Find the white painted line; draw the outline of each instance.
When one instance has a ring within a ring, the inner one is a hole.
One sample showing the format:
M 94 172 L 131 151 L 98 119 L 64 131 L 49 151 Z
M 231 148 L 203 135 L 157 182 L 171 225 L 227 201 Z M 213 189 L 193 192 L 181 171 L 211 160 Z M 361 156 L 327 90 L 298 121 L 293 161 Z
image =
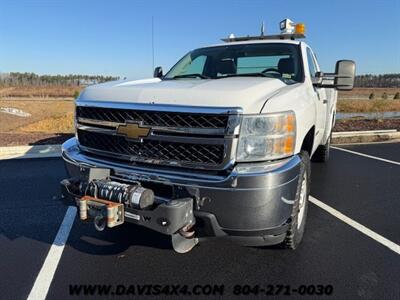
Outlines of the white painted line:
M 342 148 L 331 146 L 331 148 L 342 151 L 350 153 L 361 156 L 377 160 L 393 164 L 400 165 L 400 162 L 398 162 L 381 158 L 380 157 L 376 157 L 371 155 L 368 155 L 363 153 L 357 152 L 350 150 Z
M 339 146 L 340 145 L 341 147 L 344 146 L 364 145 L 372 145 L 389 144 L 398 143 L 399 141 L 398 139 L 394 139 L 392 140 L 377 141 L 365 142 L 357 142 L 353 143 L 349 142 L 350 143 L 331 144 L 331 148 L 332 147 L 335 145 Z
M 77 212 L 77 208 L 73 206 L 69 206 L 67 210 L 66 214 L 50 249 L 43 265 L 37 277 L 29 295 L 27 299 L 38 300 L 45 299 L 52 281 L 60 259 L 62 254 Z
M 353 220 L 331 207 L 317 199 L 309 195 L 309 201 L 321 208 L 342 221 L 357 230 L 371 238 L 381 244 L 398 254 L 400 254 L 400 246 L 382 236 L 359 223 Z

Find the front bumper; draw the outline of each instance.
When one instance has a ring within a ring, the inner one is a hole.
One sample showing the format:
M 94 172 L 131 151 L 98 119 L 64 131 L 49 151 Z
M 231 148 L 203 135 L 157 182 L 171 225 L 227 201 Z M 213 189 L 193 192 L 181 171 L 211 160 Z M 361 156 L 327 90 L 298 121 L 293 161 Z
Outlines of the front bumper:
M 159 168 L 155 166 L 138 166 L 133 163 L 111 160 L 82 152 L 79 148 L 76 139 L 72 138 L 64 143 L 62 147 L 62 155 L 68 172 L 71 177 L 79 177 L 91 168 L 105 168 L 111 170 L 111 175 L 117 180 L 137 182 L 152 186 L 157 195 L 157 189 L 170 188 L 174 193 L 190 195 L 193 199 L 197 230 L 204 236 L 221 236 L 230 237 L 242 244 L 255 246 L 281 243 L 285 237 L 295 197 L 300 169 L 300 158 L 296 155 L 292 157 L 278 162 L 266 163 L 238 164 L 229 174 L 222 175 L 210 174 L 200 171 Z M 129 217 L 125 217 L 128 222 Z

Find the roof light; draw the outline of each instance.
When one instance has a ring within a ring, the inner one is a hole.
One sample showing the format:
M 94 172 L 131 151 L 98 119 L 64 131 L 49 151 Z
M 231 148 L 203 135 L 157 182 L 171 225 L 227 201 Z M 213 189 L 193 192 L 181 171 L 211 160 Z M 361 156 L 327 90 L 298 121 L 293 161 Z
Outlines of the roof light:
M 282 34 L 304 34 L 305 32 L 305 27 L 304 23 L 300 23 L 296 24 L 291 20 L 289 19 L 285 19 L 280 22 L 280 29 Z
M 223 38 L 222 41 L 227 42 L 251 41 L 252 40 L 265 40 L 280 39 L 278 40 L 287 39 L 293 40 L 298 39 L 305 38 L 305 23 L 295 23 L 289 19 L 284 19 L 279 23 L 281 32 L 280 34 L 269 35 L 265 35 L 265 30 L 264 23 L 262 23 L 261 28 L 261 34 L 257 36 L 249 36 L 251 35 L 237 37 L 233 34 L 230 34 L 228 38 Z
M 294 22 L 289 19 L 285 19 L 280 22 L 280 27 L 281 33 L 289 34 L 294 33 Z
M 299 23 L 295 25 L 295 33 L 298 34 L 305 34 L 305 24 L 303 23 Z

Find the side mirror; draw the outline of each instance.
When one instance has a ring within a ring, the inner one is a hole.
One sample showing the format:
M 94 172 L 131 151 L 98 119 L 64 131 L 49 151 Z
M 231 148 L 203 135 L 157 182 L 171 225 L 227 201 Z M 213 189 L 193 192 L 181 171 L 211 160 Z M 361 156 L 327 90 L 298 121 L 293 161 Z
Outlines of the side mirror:
M 153 75 L 154 78 L 162 78 L 163 76 L 163 71 L 161 66 L 159 66 L 155 68 Z
M 334 86 L 335 86 L 337 90 L 351 90 L 353 89 L 355 74 L 355 62 L 351 60 L 339 60 L 336 64 L 335 71 Z

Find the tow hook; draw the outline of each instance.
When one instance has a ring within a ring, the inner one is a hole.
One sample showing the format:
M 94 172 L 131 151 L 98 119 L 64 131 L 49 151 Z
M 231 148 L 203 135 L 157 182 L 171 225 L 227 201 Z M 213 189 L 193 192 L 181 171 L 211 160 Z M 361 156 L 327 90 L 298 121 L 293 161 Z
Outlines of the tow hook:
M 195 236 L 195 231 L 190 231 L 190 229 L 194 226 L 190 224 L 182 228 L 176 233 L 172 235 L 172 245 L 174 250 L 178 253 L 186 253 L 190 251 L 198 244 L 199 240 Z
M 106 218 L 105 217 L 101 215 L 96 215 L 94 219 L 94 226 L 97 231 L 103 231 L 105 229 L 107 222 Z
M 88 213 L 94 220 L 94 226 L 97 231 L 103 231 L 106 226 L 110 228 L 120 225 L 124 223 L 124 208 L 123 204 L 101 199 L 97 199 L 90 196 L 85 196 L 79 199 L 79 205 L 80 219 L 84 220 L 88 219 Z

